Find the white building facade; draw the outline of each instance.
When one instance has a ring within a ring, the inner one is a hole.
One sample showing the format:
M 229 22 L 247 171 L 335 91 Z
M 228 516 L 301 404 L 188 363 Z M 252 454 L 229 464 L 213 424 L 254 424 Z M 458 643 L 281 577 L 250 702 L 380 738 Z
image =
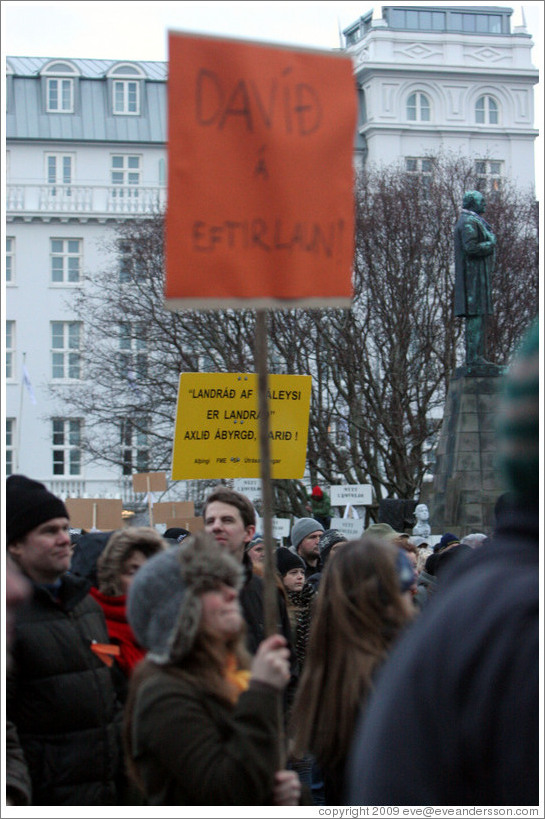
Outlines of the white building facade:
M 120 429 L 119 443 L 127 469 L 87 462 L 82 448 L 86 419 L 71 416 L 50 392 L 50 386 L 63 386 L 77 391 L 84 379 L 85 323 L 76 319 L 72 304 L 84 285 L 84 277 L 114 264 L 105 247 L 120 220 L 143 218 L 166 205 L 166 64 L 61 59 L 7 58 L 6 169 L 6 472 L 20 472 L 42 481 L 60 496 L 119 497 L 132 500 L 131 471 L 147 471 L 146 441 L 129 439 Z
M 427 157 L 441 149 L 473 158 L 484 188 L 497 185 L 502 176 L 509 177 L 523 188 L 533 189 L 535 181 L 534 160 L 534 142 L 538 133 L 534 128 L 534 108 L 533 87 L 538 81 L 538 72 L 531 62 L 532 40 L 525 26 L 511 27 L 512 9 L 492 6 L 438 7 L 427 4 L 420 6 L 383 6 L 380 13 L 371 11 L 344 30 L 347 51 L 353 58 L 360 103 L 360 124 L 356 147 L 361 161 L 385 165 L 400 159 L 409 173 L 427 173 L 431 171 Z
M 76 318 L 72 305 L 85 277 L 113 264 L 104 247 L 120 220 L 143 218 L 166 204 L 166 63 L 7 57 L 6 74 L 6 244 L 5 267 L 6 323 L 5 411 L 7 475 L 17 471 L 42 481 L 60 496 L 132 498 L 130 472 L 146 470 L 146 440 L 128 440 L 120 429 L 119 447 L 123 449 L 126 468 L 87 462 L 82 448 L 86 419 L 69 415 L 49 390 L 55 384 L 77 390 L 84 380 L 85 323 Z M 531 188 L 534 183 L 533 87 L 539 75 L 531 63 L 532 39 L 525 30 L 510 31 L 510 9 L 489 7 L 447 8 L 386 6 L 359 19 L 345 31 L 347 52 L 353 57 L 361 111 L 355 150 L 360 162 L 387 163 L 402 160 L 408 172 L 428 173 L 427 157 L 443 148 L 474 157 L 485 187 L 506 175 Z

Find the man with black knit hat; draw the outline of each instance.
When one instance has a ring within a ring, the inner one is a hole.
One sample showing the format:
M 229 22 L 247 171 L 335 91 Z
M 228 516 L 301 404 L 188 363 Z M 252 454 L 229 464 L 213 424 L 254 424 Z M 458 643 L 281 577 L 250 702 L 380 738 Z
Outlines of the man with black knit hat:
M 507 376 L 497 420 L 497 463 L 513 501 L 499 518 L 492 539 L 459 563 L 429 610 L 429 616 L 420 617 L 403 636 L 385 664 L 356 734 L 348 775 L 349 785 L 345 805 L 539 806 L 540 776 L 539 729 L 540 682 L 539 649 L 539 340 L 537 323 L 529 333 Z
M 32 805 L 117 805 L 116 781 L 121 761 L 119 738 L 120 709 L 110 668 L 112 661 L 107 630 L 102 610 L 88 594 L 90 584 L 87 580 L 68 574 L 72 554 L 68 514 L 64 503 L 42 484 L 21 475 L 13 475 L 6 481 L 6 528 L 8 553 L 32 584 L 32 595 L 17 609 L 10 667 L 8 671 L 6 715 L 10 729 L 14 726 L 32 783 Z

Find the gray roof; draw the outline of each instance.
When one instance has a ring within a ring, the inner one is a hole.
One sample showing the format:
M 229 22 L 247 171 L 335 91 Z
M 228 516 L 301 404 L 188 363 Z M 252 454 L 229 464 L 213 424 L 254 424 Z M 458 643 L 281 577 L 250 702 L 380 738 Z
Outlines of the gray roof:
M 6 139 L 28 139 L 42 141 L 87 141 L 166 144 L 167 102 L 167 63 L 112 60 L 18 57 L 7 57 L 7 72 L 11 86 L 7 88 Z M 39 75 L 50 62 L 68 62 L 76 71 L 74 113 L 47 113 L 45 106 L 45 82 Z M 141 85 L 140 115 L 112 115 L 111 88 L 106 76 L 114 66 L 127 63 L 139 68 L 144 75 Z
M 112 67 L 118 64 L 130 64 L 140 68 L 148 79 L 158 81 L 167 81 L 168 62 L 83 59 L 56 57 L 41 58 L 35 57 L 16 57 L 6 56 L 6 63 L 14 75 L 31 77 L 38 76 L 41 70 L 50 62 L 66 62 L 72 64 L 81 76 L 92 79 L 99 79 L 104 78 Z

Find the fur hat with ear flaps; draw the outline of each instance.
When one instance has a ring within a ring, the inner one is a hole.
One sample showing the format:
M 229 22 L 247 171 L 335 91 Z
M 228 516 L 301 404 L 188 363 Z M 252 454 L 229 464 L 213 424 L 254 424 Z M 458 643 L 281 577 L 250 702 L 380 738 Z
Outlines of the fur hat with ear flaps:
M 127 609 L 128 620 L 139 644 L 148 650 L 148 658 L 159 664 L 178 663 L 189 653 L 194 643 L 201 619 L 201 595 L 205 592 L 215 590 L 221 582 L 239 590 L 243 577 L 243 567 L 231 556 L 207 533 L 199 532 L 182 543 L 150 558 L 136 574 L 129 590 Z

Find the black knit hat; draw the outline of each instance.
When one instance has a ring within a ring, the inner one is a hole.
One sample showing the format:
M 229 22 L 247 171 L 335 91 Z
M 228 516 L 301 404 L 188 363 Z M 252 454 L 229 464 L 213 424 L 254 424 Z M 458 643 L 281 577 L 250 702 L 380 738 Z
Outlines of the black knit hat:
M 54 518 L 64 517 L 69 518 L 68 512 L 62 500 L 51 493 L 43 484 L 21 475 L 11 475 L 6 482 L 6 535 L 8 545 L 21 539 L 32 530 L 41 524 Z
M 296 554 L 286 547 L 279 547 L 276 551 L 276 559 L 278 571 L 283 578 L 287 573 L 287 572 L 293 569 L 304 569 L 305 565 L 302 559 Z
M 174 540 L 179 543 L 183 541 L 187 537 L 191 535 L 190 531 L 182 527 L 170 527 L 164 532 L 163 536 L 164 538 Z
M 333 529 L 329 529 L 322 535 L 319 542 L 320 556 L 323 565 L 327 561 L 332 547 L 336 544 L 346 542 L 348 539 L 346 535 L 338 530 Z
M 447 548 L 448 548 L 460 543 L 460 539 L 455 535 L 448 532 L 443 534 L 439 542 L 434 545 L 434 552 L 440 552 Z

